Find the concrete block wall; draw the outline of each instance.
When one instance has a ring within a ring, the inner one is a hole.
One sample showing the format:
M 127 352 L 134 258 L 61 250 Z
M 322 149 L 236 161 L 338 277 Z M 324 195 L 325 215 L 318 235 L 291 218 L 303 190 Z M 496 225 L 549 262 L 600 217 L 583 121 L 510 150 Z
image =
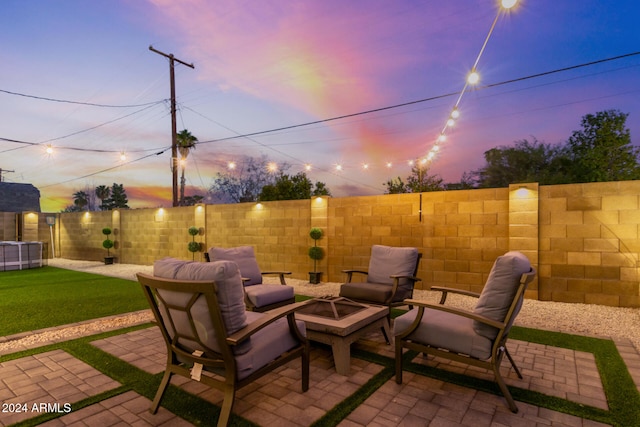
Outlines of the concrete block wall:
M 540 299 L 566 302 L 635 307 L 640 307 L 639 287 L 640 217 L 640 181 L 615 182 L 546 186 L 540 187 L 540 220 L 539 277 Z
M 206 247 L 229 247 L 249 245 L 254 247 L 259 265 L 262 271 L 291 271 L 294 278 L 304 279 L 308 278 L 308 272 L 313 269 L 313 264 L 307 253 L 309 247 L 313 245 L 313 241 L 308 234 L 311 227 L 319 227 L 325 229 L 327 220 L 326 215 L 327 198 L 315 198 L 311 200 L 278 201 L 265 203 L 245 203 L 230 205 L 206 205 Z M 326 258 L 320 262 L 318 269 L 326 271 Z M 327 237 L 318 242 L 327 250 Z
M 416 286 L 424 290 L 436 285 L 481 291 L 496 257 L 510 250 L 519 250 L 526 254 L 538 271 L 537 280 L 529 286 L 526 297 L 534 299 L 634 307 L 640 307 L 640 181 L 541 186 L 536 183 L 514 184 L 508 188 L 467 190 L 414 194 L 387 195 L 224 205 L 205 205 L 164 209 L 147 209 L 59 214 L 56 226 L 57 256 L 75 259 L 101 260 L 104 256 L 102 228 L 109 225 L 114 229 L 115 253 L 119 263 L 150 264 L 165 256 L 193 259 L 186 247 L 191 238 L 186 230 L 192 225 L 203 230 L 196 238 L 205 250 L 212 246 L 230 247 L 244 245 L 253 245 L 262 270 L 289 270 L 296 279 L 307 279 L 313 265 L 306 252 L 313 243 L 308 234 L 311 227 L 321 227 L 326 233 L 319 243 L 326 255 L 317 268 L 324 273 L 323 281 L 341 282 L 345 279 L 342 269 L 368 268 L 371 245 L 417 246 L 423 255 L 418 274 L 423 280 Z M 38 220 L 39 240 L 49 241 L 48 228 Z M 204 259 L 201 252 L 194 255 L 196 260 Z

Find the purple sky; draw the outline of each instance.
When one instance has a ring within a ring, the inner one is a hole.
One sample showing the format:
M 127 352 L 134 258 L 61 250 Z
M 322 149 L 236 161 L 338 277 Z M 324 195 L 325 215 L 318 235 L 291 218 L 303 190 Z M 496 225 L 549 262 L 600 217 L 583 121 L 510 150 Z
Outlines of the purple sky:
M 289 163 L 291 174 L 313 165 L 307 175 L 314 181 L 325 181 L 335 197 L 383 193 L 387 179 L 409 175 L 408 162 L 428 155 L 442 129 L 499 10 L 498 1 L 458 0 L 454 2 L 406 1 L 247 1 L 99 0 L 4 0 L 0 8 L 0 35 L 3 64 L 0 73 L 0 166 L 4 181 L 31 183 L 40 188 L 43 211 L 57 211 L 70 204 L 75 191 L 116 182 L 124 184 L 132 207 L 171 206 L 170 128 L 169 98 L 169 67 L 166 59 L 148 50 L 149 45 L 195 65 L 195 69 L 177 65 L 178 130 L 187 129 L 201 141 L 187 161 L 188 194 L 205 193 L 217 171 L 224 171 L 229 161 L 241 162 L 244 156 L 265 156 L 278 164 Z M 633 142 L 637 144 L 640 131 L 640 55 L 490 88 L 485 86 L 640 51 L 640 33 L 637 29 L 640 6 L 632 0 L 614 2 L 559 0 L 521 0 L 514 9 L 500 16 L 477 66 L 482 79 L 477 87 L 467 89 L 459 105 L 460 117 L 430 165 L 430 173 L 438 174 L 447 182 L 458 182 L 464 172 L 483 167 L 485 150 L 524 139 L 556 144 L 567 140 L 585 114 L 616 108 L 627 114 Z M 332 118 L 428 98 L 434 100 L 318 124 L 245 138 L 221 139 Z M 16 94 L 101 105 L 55 102 Z M 44 152 L 47 145 L 54 147 L 51 155 Z

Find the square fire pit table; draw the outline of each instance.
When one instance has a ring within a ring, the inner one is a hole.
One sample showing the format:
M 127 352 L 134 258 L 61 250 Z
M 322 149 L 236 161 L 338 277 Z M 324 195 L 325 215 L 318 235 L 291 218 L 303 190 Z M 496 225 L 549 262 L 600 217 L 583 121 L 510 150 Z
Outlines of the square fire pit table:
M 317 298 L 311 301 L 304 307 L 296 311 L 296 318 L 305 321 L 308 339 L 314 341 L 331 345 L 337 374 L 350 375 L 350 345 L 369 332 L 377 328 L 381 328 L 386 338 L 390 337 L 389 324 L 387 319 L 388 307 L 362 304 L 342 297 L 334 298 Z

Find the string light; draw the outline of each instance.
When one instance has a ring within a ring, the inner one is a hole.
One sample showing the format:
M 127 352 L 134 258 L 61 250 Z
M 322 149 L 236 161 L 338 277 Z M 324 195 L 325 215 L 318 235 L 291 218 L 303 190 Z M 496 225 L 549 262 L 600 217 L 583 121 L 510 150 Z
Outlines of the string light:
M 126 161 L 127 158 L 125 153 L 124 151 L 120 153 L 120 160 L 122 161 Z
M 47 144 L 45 149 L 46 153 L 50 155 L 53 153 L 53 146 L 52 148 L 51 144 Z
M 232 161 L 230 162 L 228 162 L 227 167 L 230 170 L 235 170 L 236 168 L 236 163 Z
M 503 12 L 512 8 L 518 3 L 518 0 L 501 0 L 497 13 L 473 66 L 466 79 L 465 83 L 449 116 L 442 130 L 438 136 L 436 142 L 432 147 L 425 158 L 432 161 L 439 150 L 438 144 L 446 141 L 446 137 L 445 133 L 447 129 L 453 127 L 456 119 L 460 117 L 459 105 L 469 85 L 473 86 L 478 84 L 480 80 L 480 76 L 477 70 L 477 66 L 496 25 L 498 19 Z

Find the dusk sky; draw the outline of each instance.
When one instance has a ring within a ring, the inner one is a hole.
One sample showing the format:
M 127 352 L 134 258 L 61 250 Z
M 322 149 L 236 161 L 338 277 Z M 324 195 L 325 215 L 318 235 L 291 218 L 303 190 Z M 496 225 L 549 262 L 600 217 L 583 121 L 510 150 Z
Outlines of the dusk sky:
M 132 208 L 171 206 L 169 60 L 149 50 L 149 46 L 195 65 L 194 69 L 176 63 L 177 130 L 188 129 L 200 142 L 186 161 L 187 195 L 204 194 L 218 172 L 225 172 L 229 161 L 241 164 L 244 156 L 265 157 L 277 164 L 291 165 L 285 173 L 296 174 L 310 164 L 309 179 L 326 183 L 335 197 L 383 194 L 387 179 L 409 176 L 409 161 L 428 156 L 444 127 L 500 9 L 499 0 L 428 1 L 424 0 L 215 0 L 2 0 L 0 7 L 0 159 L 3 182 L 30 183 L 40 189 L 42 211 L 56 212 L 71 204 L 73 192 L 102 185 L 123 184 Z M 627 114 L 633 143 L 640 146 L 640 4 L 635 0 L 521 0 L 512 10 L 501 12 L 477 64 L 481 82 L 466 90 L 458 105 L 459 117 L 430 163 L 430 174 L 438 174 L 447 182 L 459 182 L 462 174 L 484 166 L 484 151 L 525 139 L 555 144 L 565 142 L 579 126 L 583 115 L 613 108 Z M 555 73 L 547 73 L 619 56 L 625 57 Z M 314 122 L 319 123 L 245 137 L 240 136 Z

